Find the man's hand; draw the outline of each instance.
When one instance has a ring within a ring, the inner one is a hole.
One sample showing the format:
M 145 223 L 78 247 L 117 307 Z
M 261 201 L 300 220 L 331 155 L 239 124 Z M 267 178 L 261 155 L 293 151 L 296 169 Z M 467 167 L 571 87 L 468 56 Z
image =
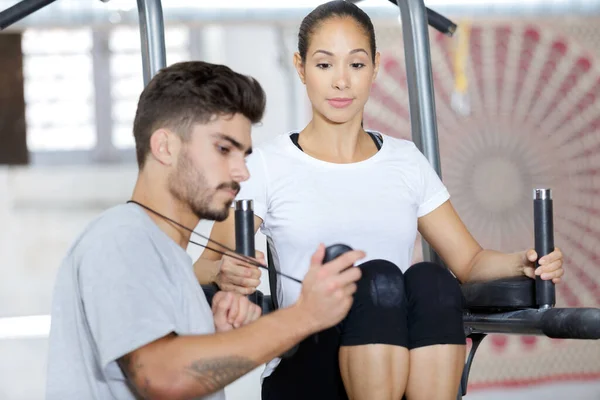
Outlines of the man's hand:
M 353 302 L 353 295 L 356 290 L 356 282 L 361 278 L 361 270 L 353 265 L 360 259 L 365 258 L 365 253 L 361 251 L 350 251 L 340 256 L 327 264 L 322 263 L 325 253 L 325 247 L 321 244 L 311 258 L 311 266 L 304 279 L 301 293 L 296 305 L 301 310 L 307 321 L 317 332 L 333 326 L 340 322 L 347 314 Z
M 219 291 L 214 296 L 212 302 L 212 312 L 213 312 L 215 328 L 217 332 L 225 332 L 253 322 L 261 316 L 262 309 L 257 305 L 253 304 L 248 298 L 239 294 L 230 292 Z
M 235 258 L 224 255 L 219 264 L 219 270 L 217 273 L 215 281 L 221 290 L 247 295 L 254 293 L 260 282 L 261 272 L 259 268 L 253 265 Z M 266 266 L 264 253 L 257 250 L 255 260 Z

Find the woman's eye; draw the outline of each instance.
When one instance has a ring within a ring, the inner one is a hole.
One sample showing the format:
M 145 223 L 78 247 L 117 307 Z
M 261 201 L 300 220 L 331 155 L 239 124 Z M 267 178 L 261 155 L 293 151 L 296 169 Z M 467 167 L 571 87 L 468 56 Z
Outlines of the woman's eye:
M 365 67 L 365 64 L 361 63 L 353 63 L 350 65 L 354 68 L 360 69 L 361 68 Z
M 321 64 L 317 64 L 317 67 L 321 69 L 327 69 L 330 65 L 331 64 L 323 63 L 319 63 Z

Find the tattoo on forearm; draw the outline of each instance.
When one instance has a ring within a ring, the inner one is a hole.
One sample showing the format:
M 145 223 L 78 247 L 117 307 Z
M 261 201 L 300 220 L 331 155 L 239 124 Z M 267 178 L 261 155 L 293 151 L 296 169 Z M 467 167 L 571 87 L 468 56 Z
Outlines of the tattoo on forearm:
M 211 393 L 223 388 L 230 383 L 257 367 L 256 363 L 248 359 L 237 356 L 225 357 L 207 360 L 201 360 L 193 362 L 190 366 L 186 368 L 186 372 L 200 384 L 206 391 L 206 393 Z

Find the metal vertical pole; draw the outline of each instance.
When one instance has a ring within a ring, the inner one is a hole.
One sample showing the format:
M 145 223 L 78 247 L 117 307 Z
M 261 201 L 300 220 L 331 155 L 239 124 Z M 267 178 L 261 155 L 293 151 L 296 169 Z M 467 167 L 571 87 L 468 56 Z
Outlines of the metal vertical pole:
M 141 44 L 144 84 L 145 87 L 157 72 L 166 66 L 166 50 L 164 32 L 164 21 L 161 0 L 137 0 L 139 17 L 139 22 L 141 38 Z
M 412 136 L 414 143 L 423 153 L 439 176 L 441 177 L 441 166 L 439 153 L 434 95 L 428 27 L 427 12 L 423 0 L 398 0 L 402 24 L 405 58 L 409 96 Z M 423 254 L 424 260 L 441 263 L 440 259 L 427 242 L 423 241 Z
M 109 32 L 106 30 L 94 29 L 92 33 L 93 45 L 92 54 L 93 64 L 95 119 L 97 141 L 95 146 L 94 159 L 99 162 L 109 162 L 114 161 L 115 153 L 115 148 L 112 137 L 113 129 L 113 125 L 111 85 L 111 71 L 109 37 Z

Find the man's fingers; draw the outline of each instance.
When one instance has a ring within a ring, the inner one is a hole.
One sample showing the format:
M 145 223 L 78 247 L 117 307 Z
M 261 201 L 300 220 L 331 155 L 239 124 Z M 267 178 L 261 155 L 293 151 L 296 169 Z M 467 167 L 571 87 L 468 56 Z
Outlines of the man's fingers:
M 234 323 L 240 312 L 239 302 L 238 297 L 239 299 L 239 295 L 238 295 L 231 293 L 232 298 L 231 305 L 227 314 L 227 320 L 230 324 L 234 325 Z
M 228 292 L 222 292 L 218 292 L 213 299 L 213 313 L 215 317 L 219 316 L 223 317 L 227 315 L 227 311 L 228 311 L 232 303 L 233 298 L 233 294 Z M 222 295 L 218 297 L 219 293 L 222 293 Z
M 361 278 L 362 272 L 359 267 L 351 267 L 340 273 L 333 274 L 331 277 L 331 282 L 334 287 L 339 288 L 343 287 L 347 285 L 352 284 L 357 281 Z
M 233 321 L 233 325 L 236 329 L 242 326 L 248 315 L 249 307 L 251 303 L 245 296 L 240 296 L 238 300 L 234 303 L 238 303 L 239 311 L 236 317 Z
M 350 284 L 349 284 L 343 287 L 344 294 L 347 296 L 352 295 L 356 292 L 357 288 L 357 285 L 354 283 Z
M 323 268 L 327 268 L 328 272 L 333 273 L 333 274 L 338 273 L 352 266 L 359 260 L 365 257 L 365 253 L 361 251 L 350 251 L 345 253 L 328 263 L 323 265 Z
M 244 320 L 244 325 L 246 325 L 256 320 L 261 316 L 262 310 L 258 305 L 254 304 L 250 304 L 250 305 L 247 317 L 245 321 Z
M 321 266 L 325 253 L 325 247 L 323 244 L 319 244 L 316 251 L 315 252 L 311 257 L 311 259 L 310 263 L 311 267 Z
M 222 300 L 222 298 L 227 294 L 222 290 L 218 291 L 217 291 L 213 297 L 212 302 L 211 309 L 214 315 L 218 305 Z

